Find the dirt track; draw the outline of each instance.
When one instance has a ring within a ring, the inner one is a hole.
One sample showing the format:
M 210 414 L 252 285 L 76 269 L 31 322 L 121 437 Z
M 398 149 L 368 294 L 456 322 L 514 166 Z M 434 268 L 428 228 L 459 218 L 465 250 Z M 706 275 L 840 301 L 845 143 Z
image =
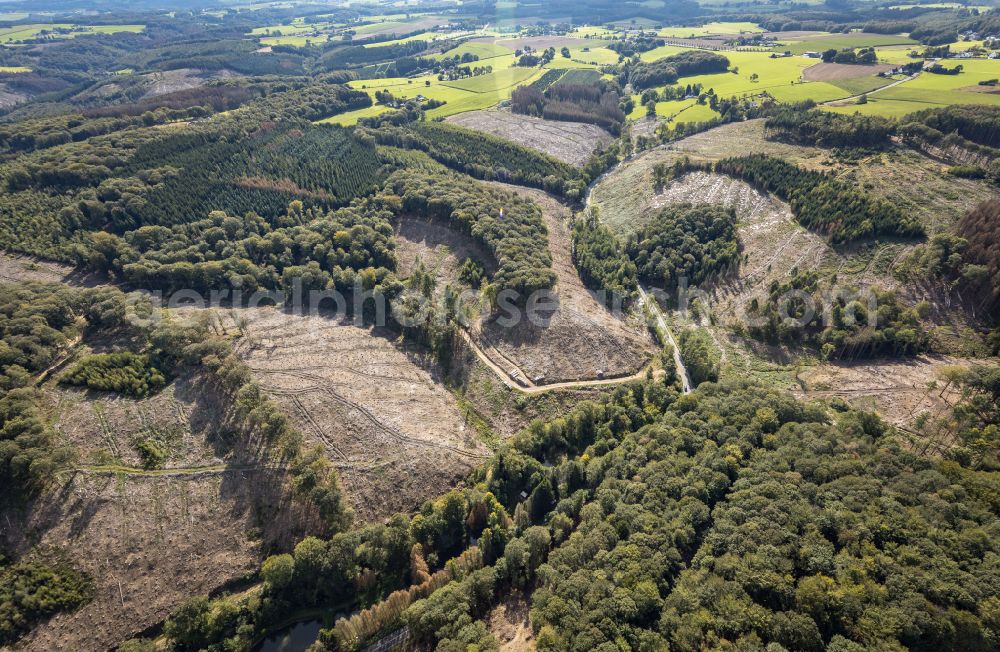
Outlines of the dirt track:
M 473 328 L 473 335 L 479 344 L 500 367 L 516 369 L 528 382 L 521 382 L 522 386 L 534 385 L 545 386 L 561 383 L 587 381 L 630 376 L 641 370 L 656 350 L 645 324 L 636 316 L 615 315 L 601 304 L 583 285 L 571 257 L 571 237 L 568 224 L 569 210 L 554 198 L 539 190 L 504 184 L 497 185 L 531 199 L 540 205 L 549 234 L 549 246 L 557 279 L 554 292 L 558 299 L 558 306 L 548 319 L 533 324 L 525 317 L 514 327 L 503 327 L 496 321 L 488 321 Z

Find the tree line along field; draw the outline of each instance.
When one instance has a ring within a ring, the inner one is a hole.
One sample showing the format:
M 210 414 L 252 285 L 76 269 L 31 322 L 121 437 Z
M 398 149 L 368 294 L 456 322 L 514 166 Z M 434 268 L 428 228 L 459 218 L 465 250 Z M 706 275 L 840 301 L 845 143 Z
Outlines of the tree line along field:
M 789 40 L 781 41 L 770 51 L 725 51 L 734 73 L 695 76 L 683 82 L 714 89 L 720 97 L 758 95 L 764 93 L 780 102 L 791 103 L 806 100 L 829 102 L 874 92 L 871 104 L 857 108 L 867 114 L 898 116 L 919 107 L 919 103 L 946 104 L 958 101 L 973 103 L 996 103 L 996 95 L 976 92 L 979 82 L 995 77 L 996 61 L 971 60 L 961 75 L 942 80 L 943 75 L 924 74 L 884 91 L 877 90 L 897 80 L 879 78 L 875 74 L 884 68 L 858 66 L 857 74 L 840 73 L 844 81 L 802 74 L 805 69 L 818 65 L 817 60 L 801 56 L 802 52 L 812 50 L 875 47 L 892 62 L 905 63 L 913 59 L 895 57 L 896 48 L 920 46 L 915 41 L 890 35 L 864 33 L 840 35 L 817 32 L 795 32 Z M 471 53 L 495 68 L 492 74 L 449 82 L 440 82 L 431 75 L 395 80 L 364 79 L 353 83 L 373 88 L 383 83 L 397 87 L 401 98 L 411 99 L 417 95 L 448 103 L 429 112 L 429 117 L 442 117 L 493 106 L 508 98 L 514 87 L 534 81 L 539 76 L 517 66 L 513 50 L 526 46 L 541 48 L 549 46 L 567 47 L 569 57 L 559 55 L 544 65 L 543 69 L 577 68 L 594 69 L 620 62 L 618 54 L 607 48 L 608 40 L 579 38 L 592 32 L 577 32 L 568 37 L 539 37 L 523 39 L 481 37 L 466 42 L 445 54 L 431 54 L 432 57 Z M 681 113 L 682 106 L 664 102 L 656 108 L 657 116 L 668 119 L 669 124 L 696 123 L 712 118 L 715 113 L 703 108 Z M 643 61 L 654 61 L 689 49 L 671 44 L 639 54 Z M 381 112 L 373 107 L 333 118 L 338 124 L 349 124 Z M 727 36 L 756 33 L 743 23 L 721 26 L 718 35 Z M 645 114 L 638 95 L 633 96 L 634 108 L 629 117 L 634 120 Z M 838 111 L 852 111 L 851 104 L 830 107 Z M 771 56 L 790 50 L 794 56 Z M 963 94 L 957 98 L 951 93 L 941 91 L 959 91 Z M 403 89 L 402 83 L 422 88 Z M 458 93 L 454 90 L 473 92 L 478 96 Z M 368 47 L 383 47 L 384 43 L 372 43 Z

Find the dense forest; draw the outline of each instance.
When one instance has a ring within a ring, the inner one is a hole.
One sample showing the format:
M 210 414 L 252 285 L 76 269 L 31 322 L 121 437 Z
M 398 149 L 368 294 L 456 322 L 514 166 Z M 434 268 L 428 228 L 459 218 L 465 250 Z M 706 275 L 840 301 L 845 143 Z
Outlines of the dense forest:
M 769 138 L 795 143 L 829 148 L 838 147 L 853 147 L 874 148 L 887 146 L 895 126 L 891 120 L 877 116 L 846 115 L 810 109 L 810 104 L 784 108 L 767 118 L 765 126 Z
M 24 560 L 8 564 L 0 557 L 0 644 L 6 645 L 14 642 L 34 625 L 58 612 L 75 609 L 89 600 L 94 590 L 92 580 L 63 560 Z
M 682 204 L 663 209 L 634 235 L 630 237 L 625 249 L 629 259 L 635 263 L 639 276 L 659 288 L 670 291 L 682 284 L 693 287 L 709 282 L 719 276 L 734 271 L 740 260 L 740 249 L 736 234 L 736 215 L 734 211 L 716 206 L 696 206 Z
M 624 246 L 610 229 L 600 222 L 598 215 L 591 211 L 575 219 L 572 234 L 572 247 L 573 261 L 584 283 L 593 290 L 607 292 L 609 304 L 616 297 L 627 303 L 636 292 L 638 271 L 634 262 L 629 257 Z
M 511 95 L 511 108 L 513 112 L 554 120 L 589 123 L 598 125 L 615 135 L 619 134 L 626 115 L 622 111 L 619 91 L 603 80 L 595 85 L 553 83 L 533 84 L 516 88 Z
M 530 186 L 573 197 L 578 196 L 584 185 L 581 173 L 571 166 L 537 151 L 500 138 L 468 130 L 458 126 L 435 122 L 419 122 L 398 126 L 386 121 L 371 131 L 363 131 L 362 135 L 369 133 L 380 144 L 423 151 L 444 165 L 479 179 L 496 180 Z
M 631 68 L 627 73 L 627 79 L 635 89 L 640 90 L 653 87 L 673 84 L 681 77 L 724 72 L 728 69 L 730 62 L 725 56 L 710 52 L 698 50 L 692 50 L 662 58 L 650 63 L 640 63 Z
M 498 649 L 483 619 L 513 589 L 530 593 L 532 626 L 540 649 L 700 649 L 704 642 L 747 649 L 853 649 L 989 650 L 995 641 L 992 575 L 1000 550 L 988 533 L 997 527 L 995 497 L 983 492 L 978 473 L 955 462 L 926 460 L 900 446 L 891 428 L 871 414 L 845 409 L 827 410 L 757 386 L 707 384 L 684 398 L 658 380 L 621 388 L 599 403 L 584 402 L 564 417 L 520 433 L 472 478 L 476 484 L 428 504 L 412 519 L 400 518 L 326 540 L 306 539 L 289 555 L 274 556 L 264 564 L 264 593 L 243 604 L 198 598 L 176 610 L 165 630 L 180 650 L 228 641 L 231 646 L 291 608 L 349 603 L 371 606 L 322 634 L 327 650 L 356 650 L 405 624 L 416 641 L 442 649 Z

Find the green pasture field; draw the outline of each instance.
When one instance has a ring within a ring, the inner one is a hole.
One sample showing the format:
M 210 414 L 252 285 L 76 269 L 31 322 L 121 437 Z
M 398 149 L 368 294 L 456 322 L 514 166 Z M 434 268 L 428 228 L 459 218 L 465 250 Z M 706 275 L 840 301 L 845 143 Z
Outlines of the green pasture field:
M 665 45 L 640 54 L 640 59 L 646 62 L 651 62 L 665 57 L 674 55 L 691 49 L 672 45 Z
M 617 35 L 618 31 L 609 30 L 603 26 L 580 26 L 571 31 L 569 35 L 577 37 L 585 38 L 589 37 L 597 39 L 609 39 Z
M 908 55 L 909 52 L 913 51 L 920 54 L 924 47 L 918 44 L 914 46 L 897 46 L 877 47 L 875 50 L 877 58 L 880 63 L 885 63 L 897 65 L 913 62 L 919 60 Z
M 422 95 L 427 98 L 447 102 L 443 106 L 427 111 L 427 117 L 431 119 L 471 111 L 489 108 L 509 98 L 515 87 L 529 84 L 543 74 L 544 70 L 537 68 L 507 68 L 485 75 L 448 82 L 439 82 L 434 74 L 411 78 L 393 78 L 351 81 L 349 85 L 354 88 L 366 90 L 373 99 L 377 90 L 388 89 L 396 98 L 409 99 Z M 376 115 L 391 110 L 387 106 L 375 105 L 319 121 L 344 125 L 355 124 L 359 119 Z
M 73 38 L 82 34 L 110 34 L 122 32 L 131 32 L 136 33 L 141 32 L 145 29 L 145 25 L 103 25 L 95 26 L 60 23 L 42 24 L 19 25 L 0 29 L 0 44 L 15 43 L 35 39 L 41 37 L 46 37 L 57 39 Z M 70 30 L 65 33 L 50 33 L 53 29 Z M 41 33 L 49 30 L 48 34 Z
M 486 75 L 482 75 L 451 81 L 440 82 L 442 85 L 476 93 L 484 93 L 491 94 L 518 84 L 523 84 L 540 73 L 539 68 L 512 67 L 498 70 Z
M 439 34 L 434 32 L 425 31 L 408 37 L 387 41 L 371 43 L 365 43 L 364 47 L 368 48 L 389 46 L 403 44 L 415 41 L 433 41 L 447 37 L 443 34 Z
M 483 61 L 500 57 L 509 57 L 512 65 L 514 60 L 512 50 L 496 43 L 478 41 L 467 41 L 453 49 L 443 53 L 428 55 L 428 58 L 438 59 L 455 57 L 453 56 L 457 55 L 461 56 L 467 53 L 478 56 L 480 61 Z M 497 62 L 489 61 L 490 65 L 497 66 Z
M 554 68 L 594 68 L 601 65 L 616 64 L 619 58 L 619 54 L 604 47 L 595 46 L 586 51 L 581 47 L 570 47 L 570 59 L 564 58 L 558 50 L 556 56 L 547 67 Z
M 920 47 L 916 41 L 905 37 L 891 35 L 869 34 L 832 34 L 812 37 L 806 39 L 791 41 L 775 47 L 775 51 L 781 52 L 789 51 L 793 54 L 801 54 L 808 51 L 822 51 L 830 49 L 853 49 L 869 47 L 896 45 L 912 45 Z
M 384 22 L 377 22 L 369 24 L 350 28 L 354 32 L 356 37 L 360 37 L 389 29 L 405 28 L 409 24 L 404 21 L 386 21 Z
M 743 33 L 761 33 L 766 31 L 757 24 L 750 22 L 712 22 L 699 27 L 669 27 L 658 30 L 658 36 L 678 38 L 697 37 L 712 35 L 737 35 Z
M 868 76 L 847 79 L 833 80 L 829 82 L 831 84 L 846 91 L 852 95 L 857 95 L 870 92 L 876 89 L 881 88 L 895 81 L 894 79 L 870 75 Z
M 950 60 L 944 63 L 949 67 L 962 64 L 964 70 L 957 75 L 941 75 L 925 72 L 913 79 L 869 96 L 867 104 L 827 107 L 834 111 L 852 113 L 856 111 L 869 115 L 880 115 L 888 117 L 897 117 L 923 109 L 958 104 L 983 104 L 1000 105 L 1000 94 L 979 92 L 978 82 L 989 79 L 1000 78 L 1000 60 L 973 59 L 969 60 Z
M 810 99 L 825 101 L 847 96 L 847 92 L 827 82 L 801 82 L 802 69 L 815 65 L 816 60 L 799 57 L 787 57 L 771 58 L 768 52 L 724 52 L 731 64 L 731 72 L 708 74 L 682 78 L 678 83 L 681 87 L 691 84 L 701 83 L 705 90 L 712 89 L 721 97 L 751 95 L 766 91 L 782 102 L 794 102 Z M 759 75 L 755 82 L 751 78 L 753 74 Z

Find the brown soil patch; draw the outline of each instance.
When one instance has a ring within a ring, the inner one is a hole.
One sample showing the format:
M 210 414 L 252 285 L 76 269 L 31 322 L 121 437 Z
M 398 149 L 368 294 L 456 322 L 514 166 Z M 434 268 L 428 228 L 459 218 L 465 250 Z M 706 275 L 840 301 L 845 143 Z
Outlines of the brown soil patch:
M 944 392 L 946 383 L 940 380 L 939 373 L 947 367 L 983 364 L 984 360 L 972 360 L 948 357 L 919 357 L 905 360 L 885 360 L 850 363 L 827 363 L 808 368 L 796 375 L 800 389 L 794 393 L 806 398 L 830 398 L 839 397 L 857 407 L 875 411 L 889 422 L 905 429 L 911 429 L 917 417 L 924 413 L 938 418 L 950 409 L 958 395 L 953 387 Z
M 966 92 L 973 92 L 987 94 L 1000 94 L 1000 86 L 981 85 L 978 85 L 963 87 L 956 90 Z
M 474 130 L 491 134 L 550 155 L 562 161 L 579 167 L 584 165 L 594 151 L 604 147 L 613 140 L 609 133 L 597 126 L 583 123 L 555 121 L 515 114 L 500 110 L 484 110 L 464 113 L 449 117 L 446 121 Z
M 391 334 L 339 323 L 325 317 L 293 315 L 269 308 L 234 311 L 243 324 L 238 350 L 266 391 L 275 398 L 301 429 L 308 443 L 322 445 L 339 471 L 348 496 L 361 521 L 374 521 L 400 511 L 408 512 L 457 483 L 489 453 L 441 382 L 439 372 L 424 359 L 423 353 L 396 342 Z
M 438 290 L 443 290 L 444 284 L 460 285 L 458 278 L 459 267 L 466 258 L 471 258 L 483 266 L 486 271 L 491 274 L 495 271 L 496 264 L 491 253 L 482 245 L 470 237 L 444 225 L 439 221 L 416 217 L 402 217 L 394 224 L 398 273 L 403 278 L 410 277 L 421 262 L 429 272 L 434 274 Z
M 525 318 L 514 327 L 506 328 L 494 321 L 485 322 L 477 334 L 478 343 L 496 363 L 526 377 L 537 385 L 567 381 L 595 379 L 601 375 L 608 377 L 626 376 L 637 372 L 648 360 L 654 348 L 645 325 L 639 320 L 615 316 L 598 302 L 583 285 L 571 258 L 571 239 L 568 222 L 570 215 L 569 209 L 542 191 L 503 184 L 496 184 L 531 199 L 541 206 L 549 233 L 549 246 L 557 279 L 555 290 L 559 305 L 546 324 L 533 324 Z
M 55 432 L 79 451 L 77 469 L 60 475 L 58 485 L 23 512 L 13 510 L 3 515 L 0 540 L 20 555 L 34 547 L 63 550 L 72 563 L 89 574 L 97 585 L 94 600 L 75 612 L 59 615 L 36 628 L 23 642 L 24 648 L 44 650 L 106 650 L 160 622 L 190 596 L 207 594 L 257 568 L 264 547 L 292 544 L 303 531 L 296 525 L 297 510 L 287 501 L 283 471 L 267 468 L 245 451 L 232 451 L 227 442 L 227 413 L 205 385 L 190 377 L 175 381 L 155 397 L 137 401 L 113 395 L 59 387 L 50 381 L 43 387 Z M 152 437 L 171 453 L 163 470 L 142 472 L 136 443 Z
M 151 73 L 142 76 L 142 80 L 147 86 L 146 92 L 142 97 L 147 98 L 200 87 L 212 81 L 220 79 L 226 79 L 243 76 L 228 70 L 214 71 L 207 71 L 189 68 L 182 68 L 173 70 Z
M 830 81 L 870 76 L 891 70 L 894 66 L 883 64 L 862 65 L 850 64 L 828 63 L 823 62 L 809 67 L 803 70 L 802 77 L 808 81 Z
M 77 450 L 81 464 L 114 464 L 130 467 L 142 467 L 142 461 L 136 445 L 143 440 L 155 440 L 169 451 L 166 467 L 189 467 L 219 464 L 228 454 L 221 442 L 212 443 L 225 409 L 204 383 L 186 377 L 177 380 L 152 397 L 136 400 L 109 392 L 94 392 L 79 388 L 52 385 L 46 393 L 53 416 L 53 424 L 58 433 Z
M 0 282 L 7 283 L 15 283 L 31 281 L 55 283 L 64 283 L 69 285 L 90 287 L 103 281 L 94 275 L 80 273 L 71 266 L 23 255 L 12 253 L 0 252 Z
M 60 614 L 33 630 L 18 646 L 30 650 L 105 650 L 162 621 L 174 608 L 193 595 L 203 595 L 258 568 L 262 555 L 256 529 L 258 523 L 279 524 L 276 520 L 288 506 L 261 514 L 254 508 L 260 498 L 283 480 L 260 473 L 240 471 L 195 477 L 115 477 L 107 475 L 77 475 L 66 486 L 41 500 L 19 528 L 24 535 L 15 545 L 22 553 L 36 536 L 41 548 L 60 548 L 96 582 L 95 599 L 75 612 Z
M 108 394 L 61 388 L 51 381 L 44 386 L 50 420 L 59 436 L 79 450 L 78 469 L 60 475 L 56 486 L 24 511 L 11 510 L 0 517 L 0 539 L 20 556 L 34 547 L 63 550 L 70 560 L 93 578 L 97 589 L 93 601 L 73 613 L 61 614 L 33 630 L 20 645 L 32 650 L 106 650 L 160 622 L 186 598 L 211 592 L 257 568 L 266 548 L 292 545 L 303 533 L 297 511 L 288 499 L 284 472 L 227 445 L 227 412 L 213 397 L 211 390 L 193 378 L 182 378 L 163 390 L 158 396 L 138 401 Z M 165 469 L 151 473 L 141 470 L 135 442 L 145 437 L 155 437 L 171 451 Z
M 499 642 L 501 652 L 527 652 L 535 649 L 535 641 L 529 620 L 530 602 L 527 596 L 519 591 L 513 591 L 501 602 L 492 609 L 485 620 L 490 631 Z

